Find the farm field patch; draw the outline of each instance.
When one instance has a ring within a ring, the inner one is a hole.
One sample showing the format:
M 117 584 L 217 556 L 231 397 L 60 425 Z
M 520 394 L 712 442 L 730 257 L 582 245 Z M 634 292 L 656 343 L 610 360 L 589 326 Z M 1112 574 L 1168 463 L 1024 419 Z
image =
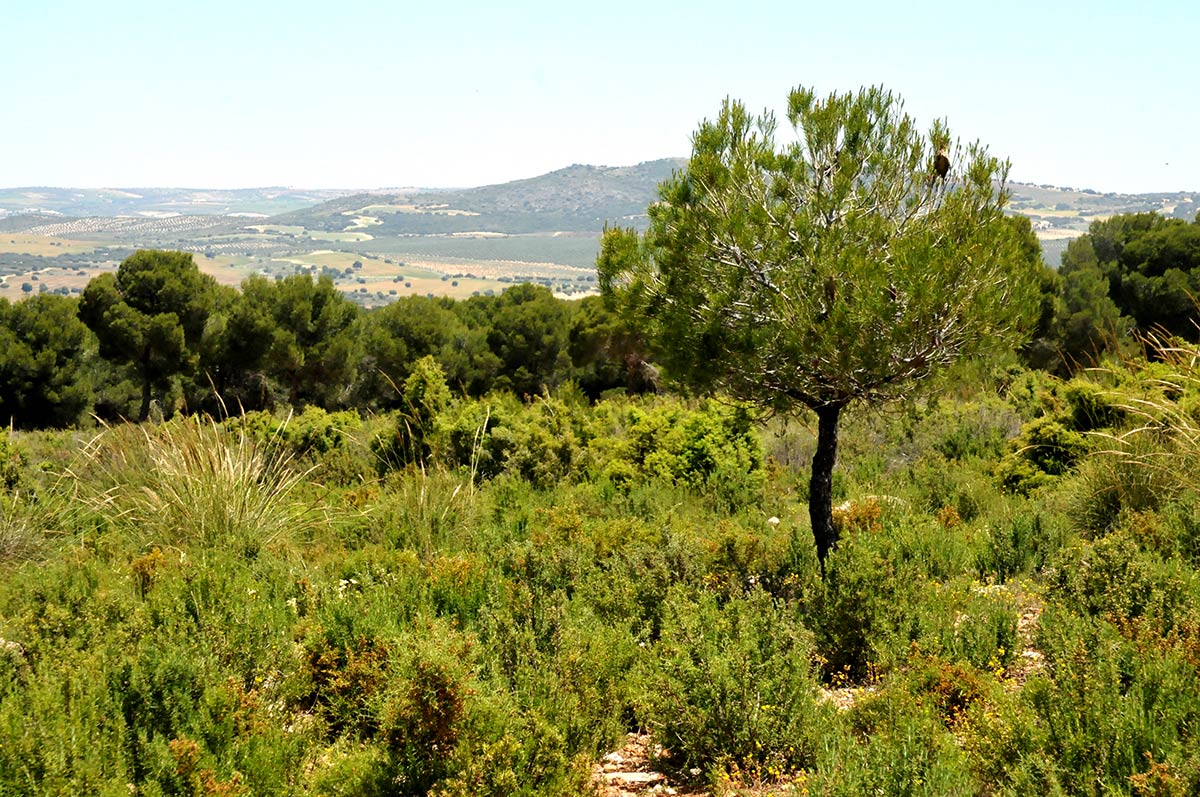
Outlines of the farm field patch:
M 366 233 L 350 231 L 337 232 L 317 231 L 312 231 L 307 233 L 307 237 L 317 241 L 346 242 L 359 242 L 372 240 L 374 236 Z
M 22 233 L 0 233 L 0 253 L 26 254 L 47 257 L 54 257 L 58 255 L 88 253 L 95 251 L 96 245 L 88 242 L 70 239 L 61 239 L 53 236 Z
M 400 213 L 423 214 L 445 216 L 480 216 L 478 212 L 456 209 L 446 204 L 428 205 L 406 204 L 377 204 L 365 206 L 356 211 L 345 211 L 343 215 L 378 213 Z

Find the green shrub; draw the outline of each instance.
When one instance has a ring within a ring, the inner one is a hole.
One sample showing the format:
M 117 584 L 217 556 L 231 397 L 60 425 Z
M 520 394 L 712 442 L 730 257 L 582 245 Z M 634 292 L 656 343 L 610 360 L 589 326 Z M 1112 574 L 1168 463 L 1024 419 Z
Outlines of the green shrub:
M 903 688 L 886 688 L 880 694 L 857 701 L 839 730 L 823 747 L 816 767 L 807 783 L 809 793 L 850 797 L 857 795 L 967 795 L 985 792 L 974 782 L 965 756 L 943 724 L 930 700 L 916 697 Z
M 1017 618 L 1018 609 L 1015 597 L 1006 590 L 996 587 L 978 587 L 972 584 L 965 596 L 952 596 L 956 599 L 948 607 L 949 611 L 933 617 L 928 617 L 930 606 L 924 606 L 927 624 L 935 627 L 940 624 L 940 644 L 941 656 L 953 663 L 964 663 L 998 677 L 1018 654 Z M 952 622 L 946 623 L 947 616 L 952 617 Z
M 1110 390 L 1106 390 L 1094 383 L 1077 378 L 1068 383 L 1061 392 L 1062 397 L 1066 404 L 1066 418 L 1071 429 L 1080 432 L 1086 432 L 1106 428 L 1116 429 L 1122 426 L 1128 418 L 1128 412 L 1118 403 L 1120 399 Z
M 1072 516 L 1076 530 L 1089 535 L 1102 534 L 1116 526 L 1123 513 L 1155 511 L 1185 491 L 1188 485 L 1187 462 L 1173 462 L 1179 453 L 1170 441 L 1148 432 L 1117 441 L 1102 441 L 1107 448 L 1083 464 L 1070 490 Z
M 1066 427 L 1053 416 L 1043 416 L 1025 424 L 1014 445 L 1015 450 L 1006 456 L 996 468 L 996 475 L 1006 490 L 1027 495 L 1030 491 L 1047 483 L 1050 477 L 1062 476 L 1072 470 L 1079 459 L 1088 452 L 1089 446 L 1082 434 Z
M 1033 507 L 1022 508 L 1009 512 L 991 523 L 985 529 L 986 545 L 980 552 L 976 568 L 981 577 L 991 576 L 1002 583 L 1015 577 L 1041 569 L 1063 544 L 1064 534 L 1057 519 Z
M 919 567 L 915 561 L 902 562 L 864 536 L 856 535 L 842 540 L 828 562 L 824 591 L 819 595 L 815 609 L 815 633 L 826 676 L 832 679 L 862 680 L 878 668 L 888 666 L 907 653 L 915 611 L 915 591 L 918 585 Z
M 1062 383 L 1054 377 L 1040 370 L 1027 370 L 1015 377 L 1011 382 L 1005 392 L 1005 399 L 1025 422 L 1031 421 L 1041 416 L 1055 412 L 1061 405 L 1061 400 L 1058 394 Z
M 672 751 L 674 764 L 682 768 L 698 767 L 711 772 L 732 766 L 767 777 L 768 771 L 793 772 L 812 766 L 822 729 L 831 710 L 816 703 L 817 670 L 812 635 L 801 625 L 794 608 L 778 602 L 759 589 L 721 604 L 711 593 L 693 597 L 676 588 L 667 599 L 661 637 L 651 654 L 643 681 L 641 717 L 655 739 Z
M 600 472 L 610 474 L 628 473 L 630 465 L 643 475 L 710 493 L 724 506 L 735 508 L 751 503 L 761 497 L 764 480 L 763 456 L 748 408 L 706 401 L 693 408 L 675 402 L 641 405 L 620 401 L 596 407 L 591 437 L 598 439 L 591 452 Z
M 959 520 L 969 523 L 987 512 L 1000 499 L 996 487 L 980 472 L 959 462 L 951 462 L 939 453 L 931 453 L 921 457 L 914 462 L 907 476 L 907 487 L 915 493 L 917 507 L 930 515 L 952 507 Z
M 431 449 L 430 439 L 434 434 L 438 417 L 449 406 L 451 397 L 442 368 L 433 357 L 427 355 L 416 362 L 404 383 L 402 393 L 402 407 L 395 415 L 394 425 L 386 432 L 376 436 L 370 447 L 376 456 L 380 473 L 410 464 L 424 465 L 430 457 Z
M 11 439 L 7 431 L 2 431 L 0 435 L 0 494 L 10 494 L 16 490 L 21 480 L 23 465 L 23 458 L 18 448 Z
M 1049 475 L 1058 476 L 1068 472 L 1088 449 L 1086 441 L 1080 434 L 1065 427 L 1059 422 L 1050 418 L 1041 418 L 1024 425 L 1017 443 L 1020 453 L 1041 471 Z
M 1086 616 L 1130 619 L 1148 617 L 1166 634 L 1180 622 L 1189 618 L 1193 610 L 1190 605 L 1197 593 L 1196 576 L 1184 569 L 1178 560 L 1164 561 L 1154 554 L 1140 550 L 1139 541 L 1126 532 L 1119 530 L 1093 542 L 1080 542 L 1063 550 L 1052 559 L 1047 575 L 1054 599 L 1078 614 Z
M 1020 697 L 1043 729 L 1042 741 L 1045 758 L 1055 763 L 1054 774 L 1064 792 L 1074 794 L 1128 793 L 1151 767 L 1146 753 L 1167 764 L 1176 786 L 1185 794 L 1196 788 L 1196 729 L 1200 716 L 1200 688 L 1194 663 L 1156 635 L 1146 638 L 1099 618 L 1074 616 L 1051 605 L 1043 615 L 1038 643 L 1048 659 L 1048 677 L 1031 679 Z
M 472 692 L 468 682 L 469 672 L 463 657 L 467 649 L 453 646 L 464 643 L 451 637 L 413 651 L 398 678 L 393 678 L 385 696 L 380 721 L 380 733 L 395 772 L 394 781 L 401 794 L 426 795 L 432 786 L 449 774 L 464 730 L 467 702 Z
M 513 438 L 512 434 L 492 435 L 493 431 L 512 422 L 507 420 L 520 414 L 520 403 L 510 395 L 492 395 L 476 401 L 465 400 L 455 403 L 443 414 L 439 423 L 439 435 L 447 464 L 466 469 L 478 483 L 494 478 L 504 471 L 509 448 Z
M 506 437 L 505 471 L 519 475 L 537 488 L 544 489 L 573 477 L 576 473 L 582 451 L 576 431 L 580 424 L 575 415 L 575 408 L 560 399 L 553 397 L 542 397 L 532 402 L 519 417 L 519 422 L 493 429 L 489 434 L 494 437 Z
M 998 458 L 1005 450 L 1010 439 L 1016 435 L 1020 427 L 1020 420 L 1014 411 L 1000 399 L 986 396 L 976 401 L 955 403 L 944 406 L 935 405 L 921 425 L 931 427 L 927 433 L 931 438 L 930 447 L 952 461 Z M 925 436 L 918 430 L 917 435 Z

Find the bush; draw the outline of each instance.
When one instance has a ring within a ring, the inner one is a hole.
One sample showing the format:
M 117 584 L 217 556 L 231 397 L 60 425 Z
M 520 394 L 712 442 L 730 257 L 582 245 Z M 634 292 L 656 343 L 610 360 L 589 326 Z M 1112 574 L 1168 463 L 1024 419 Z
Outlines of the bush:
M 1025 424 L 1014 445 L 1015 450 L 1006 456 L 997 467 L 996 474 L 1006 490 L 1027 495 L 1030 491 L 1051 481 L 1051 477 L 1061 476 L 1072 470 L 1077 462 L 1090 448 L 1082 434 L 1066 427 L 1054 416 L 1043 416 Z
M 394 679 L 385 698 L 381 720 L 381 734 L 395 773 L 394 781 L 401 794 L 426 795 L 432 786 L 450 773 L 463 732 L 466 715 L 466 703 L 473 691 L 468 684 L 468 674 L 463 657 L 468 649 L 453 647 L 457 641 L 451 635 L 450 640 L 413 651 L 401 677 Z
M 1106 391 L 1096 384 L 1078 378 L 1068 383 L 1061 392 L 1066 405 L 1066 413 L 1070 428 L 1079 432 L 1087 432 L 1105 428 L 1117 429 L 1126 422 L 1128 415 L 1125 409 L 1118 404 L 1119 398 L 1111 391 Z
M 0 495 L 13 493 L 17 488 L 21 480 L 23 465 L 23 459 L 20 452 L 5 430 L 0 435 Z
M 662 634 L 648 661 L 643 683 L 641 718 L 656 740 L 671 750 L 672 764 L 683 769 L 697 767 L 714 773 L 720 768 L 733 767 L 763 776 L 795 772 L 812 765 L 820 733 L 831 709 L 817 705 L 815 653 L 812 636 L 799 621 L 793 609 L 758 589 L 720 605 L 713 595 L 688 596 L 684 590 L 674 589 L 665 606 Z
M 595 408 L 590 436 L 598 441 L 591 451 L 596 469 L 601 473 L 622 474 L 630 464 L 641 474 L 712 494 L 724 506 L 736 508 L 759 499 L 765 479 L 762 450 L 754 431 L 748 408 L 706 401 L 693 408 L 674 402 L 643 405 L 614 400 L 602 403 Z
M 815 632 L 826 675 L 830 679 L 863 680 L 879 668 L 888 666 L 907 653 L 915 610 L 914 594 L 919 570 L 914 562 L 903 563 L 860 535 L 842 539 L 827 563 L 827 578 L 816 605 Z
M 541 397 L 523 405 L 510 395 L 500 395 L 475 401 L 465 400 L 446 414 L 440 426 L 439 437 L 445 441 L 446 462 L 470 472 L 477 481 L 491 479 L 502 473 L 509 473 L 525 479 L 541 490 L 578 475 L 583 456 L 581 421 L 576 405 L 555 396 Z
M 1200 692 L 1194 663 L 1157 634 L 1144 635 L 1097 618 L 1073 616 L 1051 605 L 1043 616 L 1038 643 L 1047 656 L 1050 677 L 1028 681 L 1020 699 L 1037 721 L 1044 759 L 1054 762 L 1053 774 L 1065 793 L 1082 794 L 1128 793 L 1135 784 L 1147 785 L 1155 777 L 1166 784 L 1166 791 L 1148 792 L 1135 788 L 1132 793 L 1191 793 L 1200 785 L 1195 728 L 1200 720 Z M 1155 758 L 1163 765 L 1152 775 Z
M 371 445 L 380 473 L 410 464 L 425 465 L 431 455 L 431 442 L 438 416 L 450 405 L 450 392 L 441 367 L 433 357 L 427 355 L 415 363 L 403 386 L 403 407 L 395 416 L 394 426 L 387 432 L 376 436 Z
M 1041 569 L 1063 544 L 1064 534 L 1057 519 L 1034 508 L 1022 508 L 1009 513 L 986 526 L 986 545 L 980 553 L 976 569 L 981 577 L 991 576 L 1002 583 L 1017 576 Z

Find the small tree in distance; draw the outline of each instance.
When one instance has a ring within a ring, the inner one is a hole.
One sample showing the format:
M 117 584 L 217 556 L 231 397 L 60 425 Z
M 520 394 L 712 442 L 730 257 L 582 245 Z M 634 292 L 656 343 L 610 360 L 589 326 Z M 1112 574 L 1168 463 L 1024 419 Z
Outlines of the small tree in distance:
M 1007 167 L 976 144 L 962 149 L 939 120 L 923 135 L 895 95 L 877 87 L 818 99 L 811 89 L 799 88 L 790 93 L 787 114 L 797 141 L 776 147 L 774 116 L 751 117 L 739 102 L 726 100 L 716 121 L 704 121 L 693 138 L 693 153 L 686 167 L 659 187 L 661 200 L 649 209 L 650 227 L 642 237 L 630 229 L 606 229 L 597 265 L 604 296 L 641 320 L 671 375 L 705 389 L 721 389 L 768 412 L 814 411 L 819 425 L 810 483 L 809 512 L 821 570 L 838 539 L 832 516 L 832 471 L 836 460 L 838 424 L 843 410 L 853 402 L 876 403 L 907 398 L 945 366 L 986 347 L 1015 344 L 1034 305 L 1040 261 L 1022 250 L 1017 230 L 1003 216 Z
M 190 253 L 179 251 L 139 250 L 121 262 L 116 274 L 106 273 L 91 280 L 84 291 L 79 307 L 79 317 L 98 336 L 100 356 L 115 362 L 129 364 L 135 371 L 142 387 L 142 398 L 138 419 L 144 421 L 148 417 L 153 391 L 165 392 L 174 377 L 192 372 L 198 359 L 198 350 L 213 303 L 215 282 L 211 276 L 201 274 Z

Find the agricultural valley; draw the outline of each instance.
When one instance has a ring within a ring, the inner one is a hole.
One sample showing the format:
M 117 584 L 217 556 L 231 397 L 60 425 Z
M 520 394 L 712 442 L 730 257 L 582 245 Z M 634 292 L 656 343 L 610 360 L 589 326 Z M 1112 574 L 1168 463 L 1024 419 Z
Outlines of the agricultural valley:
M 496 294 L 515 282 L 533 282 L 567 298 L 596 292 L 594 265 L 604 224 L 644 227 L 646 206 L 656 199 L 656 185 L 685 163 L 682 159 L 666 159 L 625 167 L 572 166 L 541 176 L 494 186 L 457 190 L 405 189 L 364 192 L 325 190 L 259 189 L 233 190 L 0 188 L 0 295 L 11 299 L 30 292 L 80 293 L 91 277 L 112 269 L 139 247 L 191 251 L 202 269 L 223 284 L 236 285 L 252 273 L 274 278 L 300 273 L 331 276 L 338 288 L 363 307 L 381 306 L 405 295 L 464 297 Z M 1154 211 L 1190 221 L 1200 209 L 1194 194 L 1105 194 L 1090 190 L 1017 183 L 1012 185 L 1011 212 L 1030 217 L 1048 263 L 1056 267 L 1068 241 L 1086 232 L 1090 222 L 1116 214 Z

